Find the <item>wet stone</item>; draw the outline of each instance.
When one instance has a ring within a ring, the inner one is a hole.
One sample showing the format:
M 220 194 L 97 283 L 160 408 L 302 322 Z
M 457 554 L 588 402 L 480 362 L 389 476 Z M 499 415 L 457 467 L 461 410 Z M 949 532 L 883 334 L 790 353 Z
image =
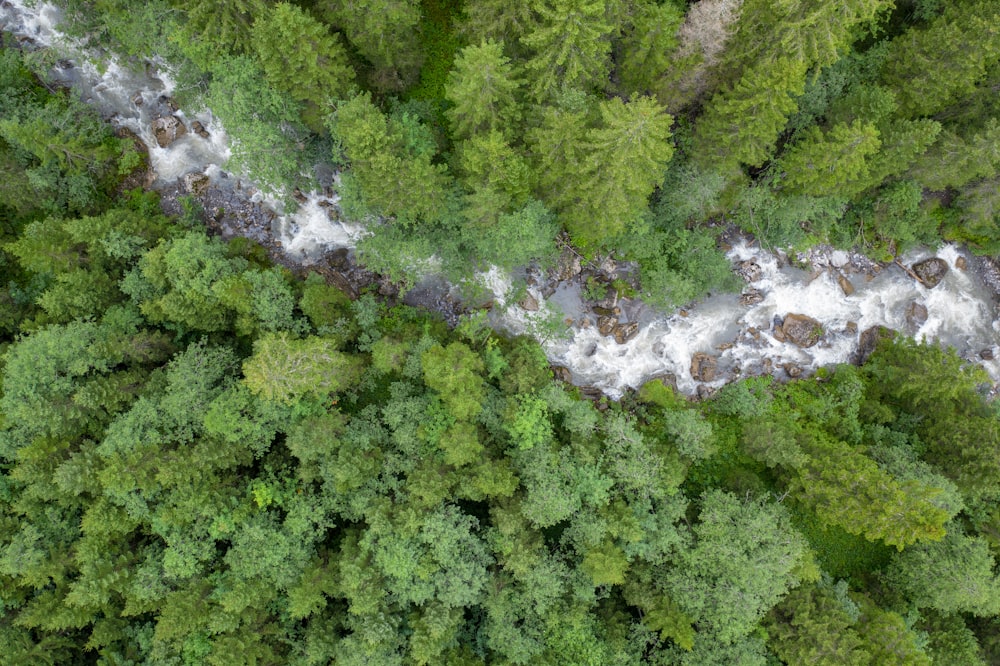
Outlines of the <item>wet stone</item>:
M 800 347 L 807 348 L 816 344 L 823 335 L 824 331 L 821 325 L 817 320 L 807 316 L 795 313 L 786 315 L 782 324 L 781 330 L 788 341 Z
M 838 272 L 837 276 L 837 280 L 840 287 L 846 296 L 850 296 L 855 293 L 855 288 L 849 279 L 846 278 L 843 274 Z
M 873 326 L 862 332 L 859 339 L 859 345 L 857 353 L 856 361 L 858 365 L 863 365 L 874 351 L 879 341 L 885 339 L 891 339 L 895 336 L 896 332 L 892 329 L 882 326 Z
M 979 355 L 981 359 L 986 360 L 993 360 L 995 357 L 994 352 L 992 348 L 988 348 L 980 351 Z
M 572 379 L 571 371 L 567 368 L 562 366 L 552 366 L 551 368 L 555 379 L 563 382 L 570 383 Z
M 617 325 L 617 318 L 609 316 L 602 316 L 598 318 L 597 327 L 600 334 L 606 336 L 612 335 L 614 330 Z
M 736 269 L 739 276 L 747 282 L 754 282 L 760 279 L 763 273 L 762 269 L 759 264 L 752 260 L 748 260 L 740 263 Z
M 967 265 L 967 259 L 961 255 L 956 258 L 955 263 L 955 268 L 959 270 L 966 271 L 968 266 Z
M 744 306 L 750 306 L 758 304 L 764 300 L 764 296 L 761 291 L 754 289 L 741 293 L 739 299 L 739 303 Z
M 636 336 L 640 327 L 637 322 L 628 322 L 621 324 L 616 324 L 613 329 L 612 333 L 617 344 L 624 344 Z
M 201 137 L 207 139 L 211 136 L 200 121 L 194 120 L 191 124 L 191 131 Z
M 690 370 L 691 376 L 695 381 L 706 382 L 710 382 L 715 379 L 717 370 L 717 360 L 712 356 L 703 352 L 699 352 L 694 354 L 691 361 Z
M 526 293 L 524 297 L 517 303 L 525 310 L 534 312 L 539 310 L 540 305 L 537 299 L 530 293 Z
M 200 195 L 204 193 L 210 183 L 209 177 L 202 173 L 190 173 L 183 176 L 183 185 L 186 192 L 196 195 Z
M 785 363 L 783 367 L 788 377 L 795 379 L 801 377 L 803 370 L 799 365 L 792 363 Z
M 715 388 L 708 386 L 704 384 L 698 384 L 696 391 L 697 397 L 702 400 L 706 400 L 710 398 L 715 394 L 716 390 Z
M 912 266 L 912 270 L 920 279 L 926 288 L 932 288 L 939 284 L 948 271 L 948 264 L 942 259 L 935 257 L 916 263 Z
M 915 301 L 909 304 L 905 311 L 905 318 L 908 332 L 912 334 L 916 332 L 927 320 L 928 316 L 927 308 L 922 304 Z
M 158 118 L 152 122 L 152 129 L 158 145 L 162 148 L 167 147 L 179 138 L 187 133 L 187 130 L 183 123 L 176 116 L 167 116 Z

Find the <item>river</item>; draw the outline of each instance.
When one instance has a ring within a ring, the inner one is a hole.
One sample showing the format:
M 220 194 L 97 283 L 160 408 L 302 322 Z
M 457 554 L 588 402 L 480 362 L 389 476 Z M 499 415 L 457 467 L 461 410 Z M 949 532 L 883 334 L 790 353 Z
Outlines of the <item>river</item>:
M 685 309 L 665 315 L 638 301 L 623 301 L 618 321 L 638 324 L 637 333 L 622 344 L 598 331 L 598 317 L 582 302 L 577 281 L 560 283 L 548 297 L 540 284 L 527 288 L 539 308 L 528 310 L 512 300 L 513 280 L 496 269 L 476 276 L 494 295 L 493 325 L 514 333 L 536 331 L 533 323 L 548 318 L 573 321 L 565 336 L 541 339 L 551 363 L 566 367 L 574 383 L 595 387 L 614 398 L 654 377 L 670 375 L 680 391 L 693 396 L 700 385 L 712 389 L 740 376 L 770 373 L 782 377 L 853 359 L 860 332 L 878 325 L 954 346 L 964 358 L 982 364 L 996 383 L 1000 378 L 1000 324 L 995 296 L 983 280 L 981 263 L 954 244 L 916 251 L 899 259 L 906 266 L 935 255 L 950 267 L 942 282 L 930 290 L 894 265 L 877 272 L 857 271 L 850 255 L 841 251 L 811 252 L 809 270 L 796 268 L 788 258 L 741 240 L 728 253 L 735 266 L 752 266 L 742 300 L 738 294 L 712 295 Z M 167 188 L 188 174 L 205 174 L 211 182 L 274 211 L 273 231 L 283 250 L 294 260 L 309 264 L 335 248 L 353 248 L 365 229 L 336 215 L 336 193 L 307 192 L 295 212 L 284 214 L 281 193 L 263 193 L 253 186 L 253 174 L 232 174 L 225 171 L 233 140 L 208 109 L 177 109 L 170 105 L 174 84 L 164 63 L 148 62 L 141 67 L 127 67 L 114 59 L 92 64 L 82 50 L 58 31 L 59 9 L 48 3 L 28 7 L 20 0 L 0 3 L 0 27 L 40 46 L 56 48 L 63 57 L 53 72 L 54 79 L 73 87 L 84 100 L 95 105 L 115 126 L 129 129 L 146 143 L 155 177 L 152 187 Z M 782 338 L 779 322 L 793 312 L 819 321 L 823 333 L 816 345 L 804 348 Z M 173 115 L 190 129 L 197 120 L 203 132 L 191 131 L 161 148 L 152 129 L 155 118 Z M 712 357 L 715 367 L 714 378 L 692 376 L 692 359 L 697 353 Z

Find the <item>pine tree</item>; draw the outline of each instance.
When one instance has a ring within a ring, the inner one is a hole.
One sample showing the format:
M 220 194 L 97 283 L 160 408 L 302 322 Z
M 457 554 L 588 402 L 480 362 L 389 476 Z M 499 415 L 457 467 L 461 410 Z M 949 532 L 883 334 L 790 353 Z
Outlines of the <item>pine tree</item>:
M 532 96 L 539 102 L 553 99 L 560 90 L 565 88 L 602 89 L 606 87 L 610 69 L 610 35 L 613 28 L 607 21 L 607 9 L 605 0 L 535 0 L 534 7 L 543 20 L 536 29 L 522 38 L 522 43 L 535 53 L 526 64 Z
M 355 74 L 347 62 L 347 53 L 336 36 L 329 34 L 327 28 L 295 5 L 283 2 L 276 5 L 253 24 L 253 45 L 260 59 L 269 83 L 277 89 L 287 91 L 294 99 L 320 104 L 330 99 L 336 99 L 345 93 Z
M 520 117 L 517 94 L 520 83 L 516 77 L 510 60 L 503 55 L 503 42 L 486 41 L 477 46 L 466 47 L 457 56 L 445 88 L 445 97 L 454 106 L 446 112 L 451 123 L 453 138 L 462 139 L 484 131 L 498 131 L 513 135 Z
M 868 184 L 868 172 L 867 159 L 879 149 L 880 145 L 878 130 L 871 124 L 856 121 L 849 125 L 839 123 L 825 133 L 815 127 L 808 128 L 803 137 L 784 152 L 780 162 L 784 175 L 781 183 L 790 191 L 815 196 L 849 196 Z

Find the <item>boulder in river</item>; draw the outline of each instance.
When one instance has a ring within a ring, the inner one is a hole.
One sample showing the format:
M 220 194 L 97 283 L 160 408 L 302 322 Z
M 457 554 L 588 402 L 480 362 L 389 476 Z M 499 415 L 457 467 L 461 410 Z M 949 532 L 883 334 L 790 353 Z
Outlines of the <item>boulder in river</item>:
M 710 382 L 715 379 L 717 370 L 717 360 L 712 356 L 703 352 L 699 352 L 694 354 L 691 361 L 690 370 L 691 376 L 695 381 L 706 382 Z
M 637 322 L 625 322 L 627 323 L 616 324 L 613 328 L 612 333 L 617 344 L 624 344 L 636 336 L 640 327 Z
M 607 336 L 612 335 L 614 330 L 618 323 L 617 318 L 612 316 L 600 316 L 597 322 L 598 332 L 602 335 Z
M 905 316 L 907 327 L 907 332 L 911 334 L 915 333 L 927 320 L 928 316 L 927 308 L 921 303 L 914 301 L 909 304 L 905 311 Z
M 801 376 L 803 369 L 798 365 L 794 363 L 784 363 L 783 367 L 787 375 L 791 378 L 797 378 Z
M 842 273 L 838 272 L 837 275 L 837 280 L 839 285 L 846 296 L 851 296 L 855 292 L 855 288 L 849 279 Z
M 761 266 L 756 262 L 752 260 L 747 260 L 740 263 L 736 270 L 740 277 L 749 282 L 754 282 L 760 279 L 763 272 Z
M 206 190 L 210 183 L 209 177 L 202 173 L 190 173 L 183 176 L 183 183 L 185 191 L 196 196 L 201 194 Z
M 211 136 L 210 135 L 201 122 L 197 120 L 193 120 L 191 124 L 191 131 L 201 137 L 207 139 Z
M 923 284 L 928 288 L 933 288 L 940 282 L 947 273 L 949 269 L 946 261 L 937 257 L 933 257 L 928 259 L 918 262 L 912 266 L 912 270 L 920 279 Z
M 824 331 L 819 321 L 805 315 L 792 313 L 785 316 L 781 328 L 784 338 L 788 341 L 800 347 L 807 348 L 816 344 L 823 335 Z
M 580 257 L 569 248 L 565 248 L 562 253 L 559 260 L 556 271 L 556 278 L 561 281 L 571 280 L 582 272 L 582 263 Z
M 540 305 L 537 299 L 530 293 L 526 293 L 524 297 L 518 303 L 525 311 L 539 311 Z
M 187 133 L 187 130 L 183 123 L 175 116 L 160 117 L 153 121 L 152 125 L 152 129 L 158 144 L 161 148 L 166 148 L 179 138 Z
M 891 340 L 897 332 L 892 329 L 882 326 L 872 326 L 861 333 L 857 352 L 856 361 L 858 365 L 863 365 L 874 351 L 877 345 L 880 340 Z
M 562 366 L 551 366 L 552 371 L 555 379 L 559 381 L 570 383 L 572 379 L 571 371 L 567 368 Z
M 746 306 L 750 306 L 758 304 L 764 300 L 764 296 L 760 290 L 755 289 L 751 289 L 740 294 L 739 299 L 740 305 Z
M 982 360 L 994 360 L 995 356 L 993 348 L 986 348 L 981 350 L 979 354 Z

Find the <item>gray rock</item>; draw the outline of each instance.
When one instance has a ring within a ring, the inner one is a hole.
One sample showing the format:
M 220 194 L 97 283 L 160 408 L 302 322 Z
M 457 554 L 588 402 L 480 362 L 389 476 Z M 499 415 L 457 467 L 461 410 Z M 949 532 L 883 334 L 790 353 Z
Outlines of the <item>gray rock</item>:
M 715 379 L 717 370 L 717 360 L 712 356 L 703 352 L 699 352 L 694 354 L 691 361 L 690 370 L 691 376 L 695 381 L 706 382 L 710 382 Z
M 613 329 L 612 333 L 617 344 L 624 344 L 636 336 L 640 327 L 637 322 L 626 322 L 628 323 L 616 324 Z
M 993 360 L 995 357 L 994 352 L 992 348 L 987 348 L 980 351 L 980 358 L 984 360 Z
M 698 384 L 696 391 L 697 397 L 702 400 L 706 400 L 710 398 L 715 394 L 716 390 L 715 388 L 708 386 L 704 384 Z
M 210 183 L 210 179 L 207 175 L 200 173 L 190 173 L 183 176 L 183 185 L 186 192 L 196 195 L 200 195 L 206 190 Z
M 187 130 L 183 123 L 175 116 L 158 117 L 152 124 L 152 129 L 158 145 L 163 148 L 167 147 L 179 138 L 187 133 Z
M 912 266 L 912 270 L 920 279 L 926 288 L 933 288 L 940 282 L 947 273 L 949 269 L 946 261 L 937 257 L 933 257 L 917 263 Z
M 819 321 L 807 316 L 793 313 L 785 316 L 781 329 L 787 341 L 800 347 L 807 348 L 815 345 L 825 333 Z
M 617 318 L 609 316 L 602 316 L 598 318 L 597 327 L 600 334 L 606 336 L 612 335 L 615 328 L 618 324 Z
M 787 375 L 791 378 L 796 378 L 800 377 L 803 371 L 799 365 L 792 363 L 785 363 L 783 367 Z
M 760 303 L 764 300 L 764 296 L 758 289 L 752 289 L 742 293 L 739 297 L 739 303 L 744 306 L 752 306 Z
M 915 301 L 909 304 L 905 311 L 905 316 L 907 327 L 907 331 L 911 334 L 915 333 L 927 320 L 928 316 L 927 308 L 922 304 Z
M 561 366 L 552 366 L 551 368 L 555 379 L 563 382 L 570 383 L 572 379 L 572 375 L 569 369 L 565 367 Z
M 527 311 L 538 311 L 540 306 L 538 300 L 530 293 L 526 293 L 519 303 L 522 308 Z
M 582 272 L 582 264 L 579 256 L 567 248 L 563 250 L 558 263 L 556 273 L 557 279 L 562 281 L 571 280 Z
M 752 260 L 747 260 L 740 263 L 737 268 L 736 271 L 741 278 L 748 282 L 754 282 L 760 279 L 762 273 L 762 269 L 759 264 Z

